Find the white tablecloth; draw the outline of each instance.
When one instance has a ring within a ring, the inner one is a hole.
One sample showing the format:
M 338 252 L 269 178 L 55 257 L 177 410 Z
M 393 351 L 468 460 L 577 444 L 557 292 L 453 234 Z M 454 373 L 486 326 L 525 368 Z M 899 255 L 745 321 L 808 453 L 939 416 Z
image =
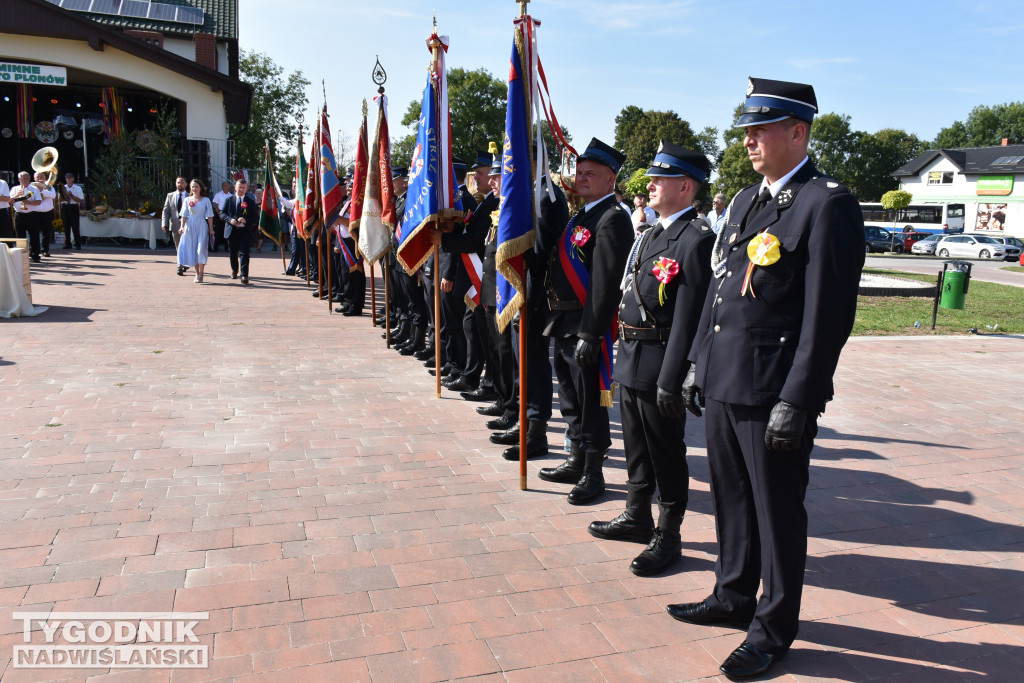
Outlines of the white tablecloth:
M 122 237 L 148 240 L 151 249 L 155 249 L 157 240 L 165 237 L 160 225 L 160 218 L 110 218 L 100 221 L 96 221 L 83 216 L 80 222 L 80 232 L 82 236 L 111 238 L 116 237 Z
M 0 243 L 0 318 L 6 318 L 26 316 L 35 316 L 45 312 L 47 307 L 32 306 L 24 288 L 22 270 L 22 249 L 10 249 L 5 243 Z

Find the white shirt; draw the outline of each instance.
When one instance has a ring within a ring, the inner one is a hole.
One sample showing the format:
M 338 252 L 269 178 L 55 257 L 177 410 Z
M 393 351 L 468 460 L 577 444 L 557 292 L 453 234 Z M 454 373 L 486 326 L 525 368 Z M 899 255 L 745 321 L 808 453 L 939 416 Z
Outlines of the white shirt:
M 12 192 L 14 209 L 16 213 L 28 213 L 35 209 L 33 206 L 23 204 L 19 199 L 34 200 L 41 200 L 40 194 L 38 189 L 30 184 L 24 187 L 19 184 Z
M 646 225 L 653 226 L 656 220 L 656 213 L 648 206 L 638 207 L 632 213 L 632 221 L 635 233 L 637 231 L 640 225 Z M 645 220 L 641 221 L 641 216 L 642 214 Z
M 584 211 L 588 212 L 594 207 L 601 202 L 610 197 L 614 196 L 613 192 L 608 194 L 593 202 L 589 203 L 584 206 Z
M 226 200 L 235 193 L 233 190 L 230 192 L 225 192 L 223 191 L 219 192 L 213 196 L 212 201 L 216 207 L 218 211 L 222 211 Z
M 686 213 L 692 209 L 692 207 L 688 207 L 667 217 L 659 219 L 663 229 L 667 230 L 671 224 L 682 217 Z M 651 223 L 652 227 L 655 223 Z
M 776 197 L 779 192 L 791 179 L 808 161 L 809 157 L 805 156 L 803 160 L 787 174 L 773 183 L 769 184 L 766 177 L 763 178 L 759 192 L 763 191 L 767 187 L 771 194 L 772 198 Z
M 56 196 L 56 191 L 52 188 L 48 188 L 44 190 L 40 190 L 40 198 L 42 199 L 42 203 L 30 209 L 37 212 L 52 212 L 54 208 L 54 203 Z
M 75 185 L 69 186 L 65 185 L 64 189 L 65 191 L 65 195 L 72 201 L 61 201 L 62 204 L 80 205 L 80 203 L 84 201 L 84 192 L 81 187 L 76 184 Z
M 4 180 L 0 179 L 0 198 L 10 196 L 10 189 L 8 185 Z M 0 200 L 0 209 L 7 209 L 10 205 L 9 201 Z

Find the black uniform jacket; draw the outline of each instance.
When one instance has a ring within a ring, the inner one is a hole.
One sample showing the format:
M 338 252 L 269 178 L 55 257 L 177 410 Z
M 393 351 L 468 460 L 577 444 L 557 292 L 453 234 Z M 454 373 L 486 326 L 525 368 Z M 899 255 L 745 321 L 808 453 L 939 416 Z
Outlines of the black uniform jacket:
M 466 242 L 461 242 L 458 248 L 454 246 L 453 240 L 448 239 L 454 237 L 458 240 L 468 229 L 468 225 L 462 220 L 457 220 L 453 231 L 442 236 L 440 260 L 441 264 L 440 277 L 455 282 L 460 271 L 464 269 L 461 253 L 481 251 L 475 248 L 467 248 Z M 460 186 L 461 199 L 465 215 L 470 216 L 477 205 L 476 201 L 464 186 Z
M 547 312 L 547 299 L 545 291 L 545 284 L 551 253 L 556 248 L 558 240 L 569 219 L 569 212 L 566 198 L 561 188 L 551 182 L 549 177 L 545 176 L 541 181 L 543 185 L 536 190 L 541 195 L 540 212 L 537 222 L 536 239 L 533 250 L 524 254 L 525 263 L 528 274 L 527 287 L 527 295 L 528 307 L 531 311 L 541 309 Z M 549 182 L 556 199 L 551 200 L 547 192 Z
M 590 283 L 585 306 L 572 308 L 572 302 L 579 302 L 561 263 L 558 245 L 552 249 L 548 274 L 547 293 L 548 299 L 557 301 L 568 308 L 553 307 L 544 330 L 545 336 L 564 337 L 574 335 L 590 340 L 600 339 L 608 330 L 621 300 L 620 282 L 633 240 L 634 234 L 629 213 L 618 204 L 614 195 L 610 195 L 579 217 L 573 225 L 586 227 L 591 233 L 590 238 L 582 248 L 585 263 L 590 274 Z
M 245 228 L 251 228 L 255 230 L 258 226 L 260 208 L 254 195 L 247 192 L 240 202 L 236 193 L 225 200 L 223 211 L 220 212 L 221 219 L 226 223 L 235 218 L 244 218 L 246 223 Z M 243 210 L 239 204 L 245 203 L 246 207 Z M 244 228 L 239 227 L 233 227 L 233 230 L 239 230 Z
M 715 236 L 706 223 L 690 210 L 655 237 L 646 236 L 634 261 L 634 279 L 623 294 L 619 314 L 619 323 L 637 328 L 655 328 L 669 330 L 667 339 L 662 341 L 619 338 L 614 368 L 614 379 L 624 386 L 652 392 L 659 388 L 676 395 L 681 393 L 683 381 L 690 366 L 688 357 L 698 326 L 711 277 L 710 259 Z M 659 302 L 660 283 L 653 271 L 654 263 L 661 258 L 671 258 L 679 264 L 679 272 L 665 287 L 664 305 Z
M 747 216 L 760 190 L 757 185 L 746 188 L 736 195 L 715 249 L 725 260 L 725 273 L 711 284 L 690 358 L 696 362 L 696 378 L 706 397 L 721 402 L 754 406 L 771 406 L 780 399 L 818 413 L 833 396 L 833 377 L 841 350 L 851 332 L 855 316 L 860 274 L 864 261 L 864 230 L 862 214 L 856 199 L 843 185 L 817 171 L 809 160 L 758 214 Z M 754 236 L 766 230 L 780 241 L 780 257 L 776 264 L 754 267 L 751 282 L 754 291 L 740 295 L 748 265 L 747 245 Z
M 491 212 L 498 208 L 499 198 L 491 191 L 478 205 L 469 193 L 463 193 L 463 200 L 468 220 L 461 225 L 457 223 L 453 231 L 442 236 L 441 250 L 443 265 L 447 260 L 456 265 L 441 268 L 441 276 L 454 282 L 458 270 L 462 268 L 461 253 L 475 253 L 483 259 L 485 239 L 491 226 Z M 473 204 L 466 204 L 467 196 Z

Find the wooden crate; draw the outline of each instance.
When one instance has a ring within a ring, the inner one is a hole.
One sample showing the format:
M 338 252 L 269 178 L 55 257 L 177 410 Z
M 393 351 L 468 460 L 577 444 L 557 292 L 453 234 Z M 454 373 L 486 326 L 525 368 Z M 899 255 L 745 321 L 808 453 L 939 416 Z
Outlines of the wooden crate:
M 0 238 L 0 242 L 6 243 L 10 249 L 21 249 L 22 269 L 22 282 L 24 290 L 31 304 L 32 303 L 30 260 L 27 239 L 21 238 Z

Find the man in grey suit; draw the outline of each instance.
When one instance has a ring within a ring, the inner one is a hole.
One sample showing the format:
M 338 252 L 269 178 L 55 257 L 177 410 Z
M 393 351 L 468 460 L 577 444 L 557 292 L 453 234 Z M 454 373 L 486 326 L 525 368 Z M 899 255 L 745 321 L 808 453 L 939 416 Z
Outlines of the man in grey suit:
M 176 251 L 180 240 L 178 232 L 180 225 L 180 213 L 183 202 L 187 200 L 188 192 L 188 184 L 185 178 L 178 176 L 176 180 L 176 190 L 167 194 L 163 208 L 161 226 L 165 234 L 172 238 Z M 184 274 L 188 267 L 178 266 L 177 273 L 180 276 Z

